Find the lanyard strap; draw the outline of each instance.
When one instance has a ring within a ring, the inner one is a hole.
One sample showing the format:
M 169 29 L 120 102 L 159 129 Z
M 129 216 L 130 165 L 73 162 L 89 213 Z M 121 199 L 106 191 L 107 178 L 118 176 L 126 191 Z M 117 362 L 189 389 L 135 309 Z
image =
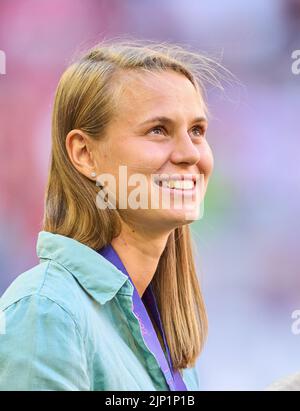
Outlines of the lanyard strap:
M 150 283 L 143 295 L 142 299 L 144 300 L 146 304 L 149 308 L 159 330 L 163 338 L 164 344 L 166 348 L 166 352 L 168 357 L 169 365 L 170 366 L 176 390 L 185 391 L 187 390 L 185 383 L 184 383 L 180 373 L 178 370 L 174 370 L 172 361 L 168 345 L 166 339 L 161 319 L 160 315 L 153 290 L 152 284 Z
M 112 246 L 109 245 L 97 251 L 108 260 L 127 276 L 133 286 L 133 311 L 139 321 L 142 334 L 145 342 L 149 349 L 154 355 L 160 366 L 170 390 L 173 391 L 186 391 L 187 389 L 179 371 L 173 369 L 172 361 L 162 324 L 153 289 L 151 284 L 148 286 L 141 299 L 135 286 L 120 258 Z M 144 305 L 147 305 L 162 336 L 166 350 L 168 361 L 167 360 L 160 343 L 158 337 L 148 313 Z

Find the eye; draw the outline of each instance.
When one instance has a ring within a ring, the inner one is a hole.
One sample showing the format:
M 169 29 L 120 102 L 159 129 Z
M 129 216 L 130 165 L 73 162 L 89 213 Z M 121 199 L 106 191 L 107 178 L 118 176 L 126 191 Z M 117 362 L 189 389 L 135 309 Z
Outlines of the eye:
M 194 134 L 198 137 L 204 136 L 206 131 L 206 128 L 203 126 L 198 125 L 198 126 L 193 127 L 192 131 L 193 129 L 193 131 L 196 130 L 198 131 L 198 134 Z
M 151 132 L 155 131 L 159 130 L 157 131 L 162 131 L 162 129 L 165 133 L 166 131 L 166 129 L 162 126 L 157 126 L 153 128 L 149 131 Z M 159 133 L 155 133 L 153 134 L 157 134 Z

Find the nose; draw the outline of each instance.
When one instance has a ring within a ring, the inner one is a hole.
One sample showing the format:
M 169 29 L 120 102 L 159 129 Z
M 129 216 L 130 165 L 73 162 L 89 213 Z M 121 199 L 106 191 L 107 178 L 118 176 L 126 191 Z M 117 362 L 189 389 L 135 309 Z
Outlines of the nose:
M 174 146 L 173 150 L 171 154 L 171 161 L 175 164 L 183 163 L 192 164 L 196 164 L 200 159 L 200 153 L 199 149 L 193 142 L 188 134 L 182 134 L 176 139 L 174 139 Z

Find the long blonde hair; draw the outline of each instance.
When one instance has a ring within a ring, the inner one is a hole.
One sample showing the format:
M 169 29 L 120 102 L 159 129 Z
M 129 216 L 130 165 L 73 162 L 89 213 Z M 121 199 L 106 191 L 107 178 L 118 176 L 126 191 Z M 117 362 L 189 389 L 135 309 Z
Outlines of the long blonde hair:
M 45 208 L 43 224 L 43 230 L 72 238 L 96 250 L 111 243 L 112 239 L 120 234 L 121 226 L 118 210 L 110 209 L 101 210 L 96 205 L 95 199 L 99 189 L 94 182 L 83 175 L 73 166 L 67 153 L 65 142 L 67 134 L 73 129 L 79 129 L 95 140 L 103 138 L 107 124 L 113 119 L 120 88 L 115 87 L 115 79 L 121 76 L 124 70 L 143 70 L 148 71 L 173 70 L 187 77 L 201 93 L 205 94 L 204 81 L 217 84 L 219 64 L 201 54 L 196 53 L 176 44 L 160 43 L 153 41 L 115 39 L 101 42 L 82 55 L 68 67 L 61 77 L 56 92 L 52 120 L 52 146 L 49 172 L 45 198 Z M 152 281 L 173 363 L 175 370 L 194 366 L 205 342 L 208 326 L 205 306 L 195 268 L 190 231 L 187 225 L 175 229 L 170 235 Z

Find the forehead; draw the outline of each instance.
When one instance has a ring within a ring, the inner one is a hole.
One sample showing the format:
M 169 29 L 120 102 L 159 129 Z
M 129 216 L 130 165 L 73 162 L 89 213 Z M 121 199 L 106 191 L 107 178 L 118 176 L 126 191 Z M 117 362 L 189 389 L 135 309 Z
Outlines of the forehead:
M 117 104 L 118 116 L 118 120 L 123 120 L 127 122 L 137 122 L 152 114 L 173 116 L 185 116 L 190 117 L 205 116 L 204 102 L 200 93 L 196 89 L 189 79 L 182 74 L 171 71 L 161 72 L 135 72 L 126 74 L 121 80 L 121 85 L 122 91 L 119 96 Z

